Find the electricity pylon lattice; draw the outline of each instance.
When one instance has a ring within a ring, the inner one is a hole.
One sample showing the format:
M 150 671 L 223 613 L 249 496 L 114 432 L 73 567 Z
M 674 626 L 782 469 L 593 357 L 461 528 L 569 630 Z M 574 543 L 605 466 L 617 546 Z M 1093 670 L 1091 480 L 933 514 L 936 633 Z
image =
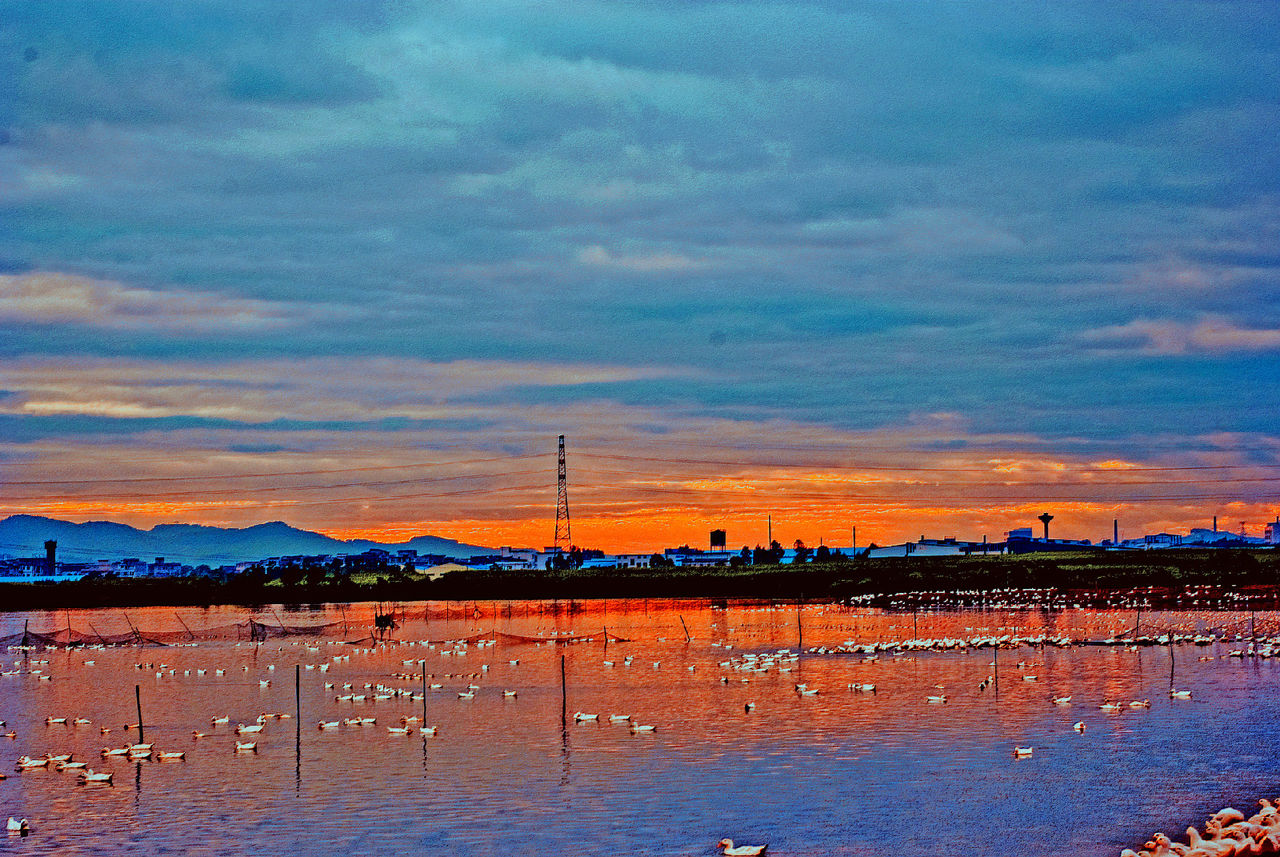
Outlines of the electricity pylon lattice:
M 570 521 L 567 490 L 567 480 L 565 450 L 565 439 L 562 434 L 558 439 L 558 489 L 554 545 L 557 550 L 568 551 L 571 546 Z

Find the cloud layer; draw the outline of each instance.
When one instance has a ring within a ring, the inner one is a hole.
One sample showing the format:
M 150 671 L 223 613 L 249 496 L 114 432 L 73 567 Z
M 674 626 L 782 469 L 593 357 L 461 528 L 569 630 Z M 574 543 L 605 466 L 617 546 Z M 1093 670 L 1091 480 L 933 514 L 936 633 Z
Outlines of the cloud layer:
M 564 424 L 593 438 L 589 414 L 651 433 L 785 429 L 780 445 L 913 434 L 925 415 L 952 414 L 928 442 L 963 447 L 998 439 L 1002 452 L 1196 460 L 1235 437 L 1240 460 L 1274 455 L 1280 282 L 1280 9 L 1258 3 L 1018 4 L 746 3 L 734 4 L 316 3 L 272 10 L 230 0 L 187 3 L 79 1 L 50 8 L 10 3 L 0 36 L 0 359 L 8 369 L 0 404 L 12 441 L 0 461 L 84 449 L 113 436 L 231 423 L 221 444 L 302 449 L 319 424 L 363 440 L 378 420 L 436 420 L 431 440 L 480 449 Z M 277 426 L 274 439 L 239 437 L 249 424 Z M 1235 497 L 1205 487 L 1206 505 Z

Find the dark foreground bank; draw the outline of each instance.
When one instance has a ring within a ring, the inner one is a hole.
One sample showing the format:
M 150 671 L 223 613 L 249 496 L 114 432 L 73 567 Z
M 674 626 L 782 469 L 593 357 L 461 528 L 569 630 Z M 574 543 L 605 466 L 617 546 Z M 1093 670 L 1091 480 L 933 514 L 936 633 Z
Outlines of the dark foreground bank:
M 1276 604 L 1280 588 L 1280 550 L 1207 550 L 1084 555 L 1080 554 L 865 559 L 800 566 L 751 566 L 731 568 L 579 569 L 548 571 L 457 570 L 436 580 L 402 577 L 363 582 L 344 577 L 311 582 L 248 575 L 224 581 L 202 578 L 140 579 L 94 579 L 58 584 L 0 584 L 0 611 L 162 605 L 181 606 L 283 604 L 369 601 L 558 599 L 691 597 L 834 600 L 878 594 L 885 605 L 895 593 L 939 593 L 935 596 L 913 595 L 913 599 L 979 605 L 1001 601 L 1004 588 L 1057 589 L 1060 602 L 1105 605 L 1118 593 L 1138 588 L 1154 588 L 1140 597 L 1152 606 L 1189 606 L 1200 596 L 1186 591 L 1190 586 L 1245 593 L 1253 605 Z

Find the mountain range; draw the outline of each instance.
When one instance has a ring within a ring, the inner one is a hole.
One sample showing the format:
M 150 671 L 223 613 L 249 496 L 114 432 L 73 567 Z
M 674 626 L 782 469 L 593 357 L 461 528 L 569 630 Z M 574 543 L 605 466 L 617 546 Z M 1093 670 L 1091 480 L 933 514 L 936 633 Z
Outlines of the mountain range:
M 44 541 L 57 540 L 57 558 L 61 561 L 76 562 L 133 557 L 149 561 L 159 557 L 184 564 L 216 566 L 285 555 L 357 553 L 376 547 L 388 550 L 415 549 L 420 554 L 440 554 L 457 557 L 494 553 L 493 549 L 428 535 L 417 536 L 403 543 L 389 544 L 366 540 L 342 540 L 275 521 L 238 529 L 189 524 L 160 524 L 146 531 L 111 521 L 72 522 L 39 516 L 16 515 L 0 520 L 0 556 L 23 557 L 44 556 Z

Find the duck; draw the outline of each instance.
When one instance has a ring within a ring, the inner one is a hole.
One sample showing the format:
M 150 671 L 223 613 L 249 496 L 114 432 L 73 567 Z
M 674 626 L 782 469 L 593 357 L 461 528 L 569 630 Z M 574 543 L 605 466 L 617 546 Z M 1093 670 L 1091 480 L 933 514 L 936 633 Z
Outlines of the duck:
M 50 716 L 46 718 L 46 725 L 56 725 L 54 724 L 64 725 L 68 722 L 66 717 L 54 717 Z
M 736 845 L 732 839 L 725 838 L 719 841 L 718 846 L 726 857 L 758 857 L 766 852 L 768 845 L 763 845 L 754 846 L 750 845 Z
M 197 730 L 193 730 L 192 735 L 193 740 L 198 740 L 202 738 L 206 737 L 206 733 Z
M 418 729 L 419 733 L 425 736 L 436 736 L 439 726 L 423 726 Z
M 517 691 L 513 690 L 503 690 L 503 698 L 517 698 Z
M 1072 695 L 1066 695 L 1064 696 L 1055 696 L 1051 697 L 1052 704 L 1059 705 L 1069 705 L 1072 700 Z
M 1141 700 L 1135 700 L 1128 703 L 1128 705 L 1131 709 L 1150 708 L 1151 703 L 1149 699 L 1145 699 Z
M 1074 724 L 1072 728 L 1079 733 L 1083 733 L 1086 729 L 1086 726 L 1083 721 L 1079 721 Z
M 180 761 L 185 760 L 185 751 L 163 751 L 157 754 L 157 759 L 160 761 Z
M 240 724 L 235 730 L 237 734 L 255 733 L 259 733 L 263 731 L 263 724 L 257 723 L 258 724 L 250 725 Z
M 243 742 L 237 741 L 235 747 L 235 752 L 240 753 L 257 753 L 257 742 Z
M 223 716 L 218 716 L 211 718 L 211 725 L 216 726 L 221 725 L 225 725 L 229 723 L 229 716 L 225 715 Z
M 1169 694 L 1172 699 L 1179 699 L 1188 700 L 1192 698 L 1192 690 L 1170 690 Z
M 340 725 L 340 721 L 335 720 L 333 721 L 322 721 L 318 723 L 318 729 L 322 730 L 337 729 Z
M 407 735 L 410 729 L 406 726 L 393 727 L 395 726 L 388 726 L 387 729 L 389 735 Z
M 1124 706 L 1119 703 L 1115 703 L 1108 701 L 1098 706 L 1100 710 L 1113 713 L 1121 711 Z
M 931 695 L 926 697 L 926 701 L 930 703 L 945 703 L 948 698 L 946 695 Z
M 642 733 L 649 733 L 656 732 L 656 725 L 644 725 L 632 723 L 630 727 L 631 734 Z
M 1015 746 L 1013 754 L 1016 758 L 1027 758 L 1033 756 L 1033 747 L 1021 747 Z
M 112 784 L 112 772 L 100 773 L 91 770 L 81 771 L 79 777 L 81 784 L 87 785 L 92 784 Z
M 597 714 L 589 714 L 579 711 L 575 713 L 574 718 L 575 722 L 598 721 L 599 715 Z
M 6 828 L 9 833 L 26 833 L 29 829 L 29 824 L 26 818 L 20 820 L 10 817 L 7 823 Z
M 87 768 L 87 763 L 82 761 L 67 761 L 62 763 L 58 766 L 58 770 L 83 770 Z
M 104 757 L 117 756 L 127 756 L 130 752 L 130 748 L 127 746 L 119 748 L 103 748 L 100 754 Z
M 20 771 L 44 767 L 47 767 L 49 763 L 48 757 L 33 758 L 23 754 L 17 761 L 16 769 Z

